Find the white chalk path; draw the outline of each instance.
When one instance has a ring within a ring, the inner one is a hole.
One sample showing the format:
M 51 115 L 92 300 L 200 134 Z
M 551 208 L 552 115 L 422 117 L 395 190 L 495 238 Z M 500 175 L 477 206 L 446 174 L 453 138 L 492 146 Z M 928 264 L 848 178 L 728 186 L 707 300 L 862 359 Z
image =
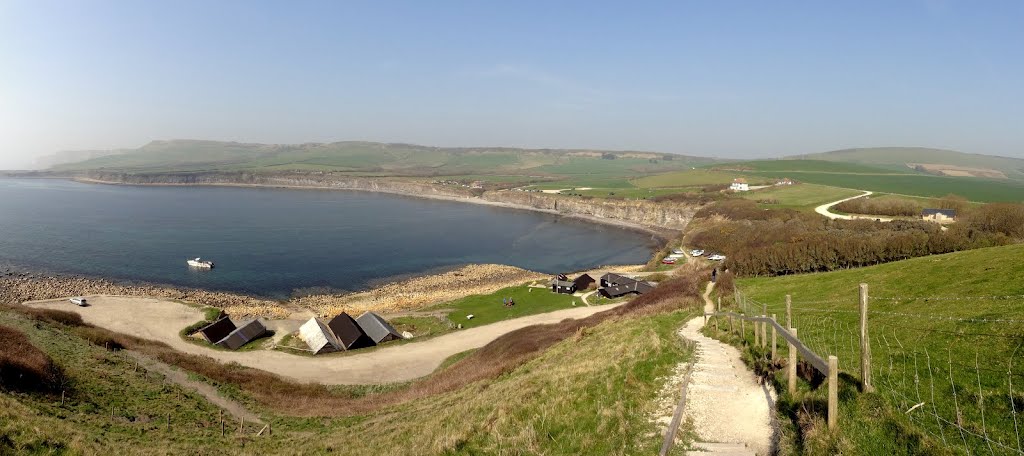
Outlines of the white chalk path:
M 776 432 L 773 418 L 775 399 L 774 391 L 758 382 L 757 378 L 742 362 L 739 350 L 729 345 L 705 336 L 700 332 L 704 325 L 704 317 L 699 317 L 691 320 L 679 331 L 679 335 L 696 343 L 695 360 L 690 378 L 684 416 L 691 423 L 700 441 L 693 443 L 687 455 L 768 455 L 772 453 Z M 704 295 L 705 312 L 713 312 L 715 308 L 709 296 L 714 284 L 709 282 Z
M 880 217 L 836 214 L 830 211 L 831 208 L 841 203 L 852 200 L 868 196 L 874 193 L 870 191 L 865 191 L 863 194 L 824 204 L 815 208 L 815 212 L 831 219 L 853 220 L 856 219 L 869 219 L 884 222 L 888 222 L 892 220 L 891 218 Z

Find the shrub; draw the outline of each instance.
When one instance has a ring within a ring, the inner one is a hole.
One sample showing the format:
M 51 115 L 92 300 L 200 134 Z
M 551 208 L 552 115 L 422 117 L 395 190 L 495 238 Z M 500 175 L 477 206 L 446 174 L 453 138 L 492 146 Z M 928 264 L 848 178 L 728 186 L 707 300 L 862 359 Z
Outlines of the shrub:
M 63 376 L 60 370 L 48 355 L 33 345 L 26 335 L 16 329 L 0 325 L 0 344 L 3 348 L 0 352 L 0 387 L 10 390 L 29 391 L 52 391 L 59 387 Z
M 61 324 L 67 326 L 81 326 L 85 325 L 80 315 L 76 313 L 72 312 L 57 310 L 26 307 L 22 306 L 22 313 L 38 321 Z

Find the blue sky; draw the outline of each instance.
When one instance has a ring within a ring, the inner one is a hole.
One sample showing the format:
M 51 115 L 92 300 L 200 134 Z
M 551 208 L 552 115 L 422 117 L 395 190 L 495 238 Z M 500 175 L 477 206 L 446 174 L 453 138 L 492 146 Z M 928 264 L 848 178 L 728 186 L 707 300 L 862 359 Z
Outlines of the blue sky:
M 31 167 L 36 156 L 60 150 L 135 147 L 154 139 L 192 138 L 281 143 L 369 140 L 456 146 L 570 147 L 649 150 L 730 157 L 762 157 L 856 147 L 895 145 L 925 146 L 1024 157 L 1024 1 L 685 2 L 281 1 L 156 2 L 0 0 L 0 168 Z

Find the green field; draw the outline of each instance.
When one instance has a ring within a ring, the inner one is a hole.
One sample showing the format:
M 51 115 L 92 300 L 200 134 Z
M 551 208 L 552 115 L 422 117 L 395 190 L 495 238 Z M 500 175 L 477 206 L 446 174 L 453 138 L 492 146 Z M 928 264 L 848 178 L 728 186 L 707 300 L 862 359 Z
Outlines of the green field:
M 730 184 L 732 180 L 738 177 L 744 177 L 744 174 L 737 172 L 725 172 L 702 169 L 687 170 L 640 178 L 632 181 L 635 186 L 641 188 L 664 188 L 697 187 L 709 185 L 726 184 Z
M 475 295 L 449 302 L 438 304 L 427 309 L 451 309 L 448 318 L 455 324 L 460 324 L 465 328 L 476 327 L 504 320 L 542 313 L 572 308 L 574 303 L 578 306 L 584 305 L 580 298 L 565 294 L 554 293 L 548 288 L 532 288 L 524 286 L 509 287 L 487 295 Z M 515 306 L 505 306 L 502 298 L 512 298 L 515 302 Z M 466 318 L 470 314 L 474 315 L 473 319 Z
M 915 174 L 913 170 L 905 167 L 902 171 L 852 163 L 835 162 L 819 160 L 781 159 L 779 160 L 761 160 L 731 163 L 724 165 L 715 165 L 714 169 L 724 169 L 750 171 L 795 172 L 814 172 L 848 174 Z
M 801 182 L 855 189 L 923 197 L 941 197 L 952 193 L 976 202 L 1017 202 L 1024 201 L 1024 185 L 1015 181 L 1003 181 L 963 177 L 945 177 L 926 175 L 867 175 L 820 173 L 816 172 L 786 172 L 750 171 L 752 175 L 775 178 L 788 177 Z
M 757 201 L 772 200 L 777 200 L 777 203 L 764 203 L 758 204 L 764 208 L 788 208 L 804 210 L 813 209 L 822 204 L 857 195 L 863 193 L 855 190 L 811 184 L 798 184 L 786 186 L 779 186 L 736 194 L 743 198 Z
M 1024 179 L 1024 159 L 986 155 L 972 154 L 949 150 L 917 147 L 880 147 L 870 148 L 847 149 L 800 156 L 802 158 L 869 165 L 897 170 L 907 170 L 906 163 L 915 163 L 943 164 L 979 168 L 984 168 L 1002 171 L 1011 179 Z
M 793 326 L 798 328 L 801 340 L 822 356 L 837 355 L 841 371 L 849 374 L 851 382 L 859 378 L 857 284 L 868 283 L 870 291 L 869 331 L 871 335 L 872 373 L 878 394 L 856 395 L 848 385 L 841 396 L 841 436 L 823 436 L 833 453 L 853 450 L 867 454 L 903 454 L 950 449 L 954 452 L 988 452 L 989 444 L 1000 453 L 1017 446 L 1014 417 L 1023 407 L 1024 363 L 1020 362 L 1024 331 L 1024 244 L 919 258 L 860 269 L 817 274 L 738 280 L 738 287 L 748 299 L 748 312 L 760 314 L 762 304 L 784 321 L 784 295 L 793 295 Z M 822 399 L 823 390 L 801 392 L 800 400 L 784 399 L 783 406 Z M 912 412 L 905 412 L 921 402 L 925 403 Z M 775 380 L 785 382 L 780 373 Z

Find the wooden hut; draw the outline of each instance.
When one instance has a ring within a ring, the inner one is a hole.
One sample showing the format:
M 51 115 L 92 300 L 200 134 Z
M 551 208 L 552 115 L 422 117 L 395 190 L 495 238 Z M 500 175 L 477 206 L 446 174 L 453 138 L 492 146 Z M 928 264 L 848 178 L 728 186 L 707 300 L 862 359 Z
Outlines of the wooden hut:
M 392 325 L 379 315 L 373 312 L 368 311 L 356 318 L 356 322 L 366 335 L 376 344 L 394 340 L 400 340 L 404 338 Z
M 226 316 L 222 316 L 222 317 L 210 324 L 200 329 L 199 332 L 205 340 L 213 344 L 215 344 L 225 338 L 230 334 L 237 329 L 236 325 Z
M 298 333 L 298 337 L 306 343 L 314 354 L 328 353 L 342 350 L 341 345 L 337 338 L 325 323 L 320 318 L 312 318 L 301 326 Z
M 216 344 L 227 349 L 236 350 L 249 342 L 266 334 L 267 330 L 265 326 L 257 319 L 249 322 L 239 327 L 233 331 L 226 337 Z
M 337 338 L 342 348 L 348 350 L 374 346 L 375 342 L 363 331 L 353 318 L 346 313 L 341 313 L 328 322 L 328 327 Z

